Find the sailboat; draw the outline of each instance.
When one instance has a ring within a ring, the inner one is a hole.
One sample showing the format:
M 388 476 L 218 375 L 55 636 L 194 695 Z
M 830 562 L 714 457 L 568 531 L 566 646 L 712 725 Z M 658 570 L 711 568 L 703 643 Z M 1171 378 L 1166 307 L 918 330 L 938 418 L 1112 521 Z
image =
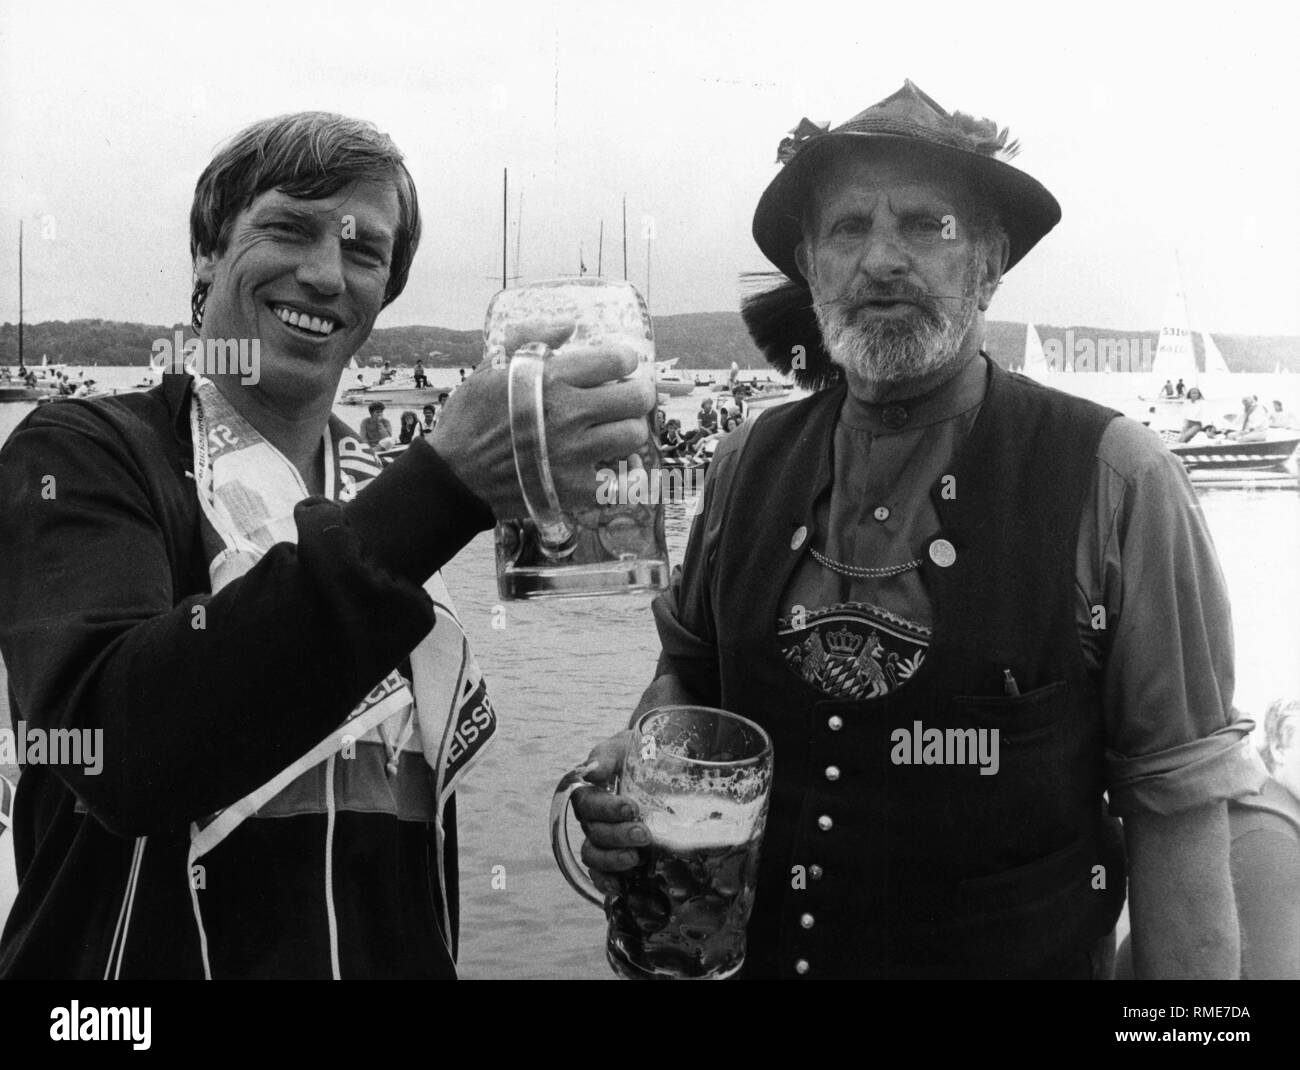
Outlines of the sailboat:
M 1031 379 L 1038 382 L 1044 382 L 1050 374 L 1050 369 L 1045 356 L 1041 339 L 1033 323 L 1027 323 L 1026 328 L 1026 333 L 1022 374 Z
M 1165 311 L 1151 370 L 1152 387 L 1145 399 L 1152 398 L 1168 403 L 1182 403 L 1183 395 L 1170 397 L 1162 393 L 1165 383 L 1174 384 L 1181 380 L 1188 391 L 1198 384 L 1198 373 L 1180 273 L 1176 273 L 1166 300 Z
M 673 397 L 690 395 L 695 389 L 696 385 L 693 379 L 686 379 L 679 371 L 673 370 L 679 358 L 674 358 L 670 360 L 655 362 L 657 389 L 659 393 Z
M 1207 375 L 1227 375 L 1231 373 L 1221 353 L 1210 334 L 1206 332 L 1202 332 L 1205 356 L 1205 371 Z
M 18 323 L 18 357 L 17 378 L 11 378 L 7 367 L 0 368 L 0 403 L 9 402 L 29 402 L 42 400 L 55 393 L 48 386 L 40 385 L 33 386 L 29 385 L 26 377 L 32 373 L 26 366 L 24 360 L 23 250 L 23 224 L 20 220 L 18 251 L 18 290 L 19 294 Z

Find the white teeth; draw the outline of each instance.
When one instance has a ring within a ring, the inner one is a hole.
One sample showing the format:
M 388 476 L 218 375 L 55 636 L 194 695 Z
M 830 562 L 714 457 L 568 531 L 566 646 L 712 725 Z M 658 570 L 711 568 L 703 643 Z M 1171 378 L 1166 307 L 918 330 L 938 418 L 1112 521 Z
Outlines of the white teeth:
M 283 322 L 302 330 L 327 336 L 332 333 L 336 325 L 334 321 L 317 317 L 312 317 L 285 306 L 275 306 L 272 311 Z

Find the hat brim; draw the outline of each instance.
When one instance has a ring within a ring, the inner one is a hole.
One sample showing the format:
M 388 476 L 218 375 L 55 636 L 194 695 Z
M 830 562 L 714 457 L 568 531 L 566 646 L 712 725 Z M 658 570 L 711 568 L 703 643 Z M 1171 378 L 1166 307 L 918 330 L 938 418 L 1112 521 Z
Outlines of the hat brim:
M 1010 270 L 1061 220 L 1061 207 L 1054 197 L 1038 180 L 997 158 L 899 135 L 861 131 L 846 131 L 827 133 L 805 144 L 777 174 L 761 196 L 753 218 L 753 237 L 765 256 L 790 279 L 803 280 L 795 259 L 795 250 L 802 240 L 803 200 L 812 168 L 824 161 L 831 145 L 851 144 L 865 151 L 887 151 L 905 148 L 907 152 L 932 157 L 941 170 L 974 178 L 990 197 L 1009 238 L 1010 250 L 1005 272 Z

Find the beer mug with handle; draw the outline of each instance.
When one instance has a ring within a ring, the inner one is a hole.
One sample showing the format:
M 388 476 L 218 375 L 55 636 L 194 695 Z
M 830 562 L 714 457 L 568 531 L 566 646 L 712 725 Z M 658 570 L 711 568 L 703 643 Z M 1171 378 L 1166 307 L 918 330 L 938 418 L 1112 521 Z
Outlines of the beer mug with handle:
M 562 778 L 551 805 L 552 850 L 563 875 L 580 894 L 605 908 L 608 921 L 606 955 L 615 972 L 626 978 L 725 979 L 740 970 L 745 956 L 745 931 L 753 903 L 773 773 L 772 741 L 760 726 L 735 714 L 706 707 L 679 705 L 654 708 L 637 719 L 615 790 L 637 804 L 652 841 L 642 849 L 639 866 L 620 875 L 617 893 L 604 898 L 573 855 L 566 819 L 571 794 L 584 785 L 589 766 L 576 769 Z
M 541 282 L 499 292 L 489 306 L 485 326 L 486 357 L 509 370 L 509 415 L 516 470 L 529 516 L 499 521 L 496 530 L 498 592 L 505 599 L 600 595 L 667 588 L 669 576 L 663 509 L 653 476 L 661 462 L 652 416 L 647 412 L 648 441 L 636 455 L 610 459 L 592 472 L 590 500 L 566 510 L 560 502 L 550 464 L 545 421 L 544 375 L 553 351 L 542 339 L 565 335 L 575 345 L 617 341 L 636 350 L 639 362 L 632 375 L 654 379 L 654 353 L 651 320 L 643 298 L 629 282 L 579 277 Z

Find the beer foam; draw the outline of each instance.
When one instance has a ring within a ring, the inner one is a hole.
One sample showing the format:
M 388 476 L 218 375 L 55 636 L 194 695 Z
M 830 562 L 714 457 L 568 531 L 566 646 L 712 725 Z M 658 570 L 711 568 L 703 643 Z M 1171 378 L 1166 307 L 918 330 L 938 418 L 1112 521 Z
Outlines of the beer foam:
M 642 820 L 657 845 L 674 850 L 685 850 L 741 846 L 750 839 L 762 814 L 764 799 L 742 804 L 730 800 L 706 795 L 689 794 L 667 796 L 659 795 L 642 802 Z

